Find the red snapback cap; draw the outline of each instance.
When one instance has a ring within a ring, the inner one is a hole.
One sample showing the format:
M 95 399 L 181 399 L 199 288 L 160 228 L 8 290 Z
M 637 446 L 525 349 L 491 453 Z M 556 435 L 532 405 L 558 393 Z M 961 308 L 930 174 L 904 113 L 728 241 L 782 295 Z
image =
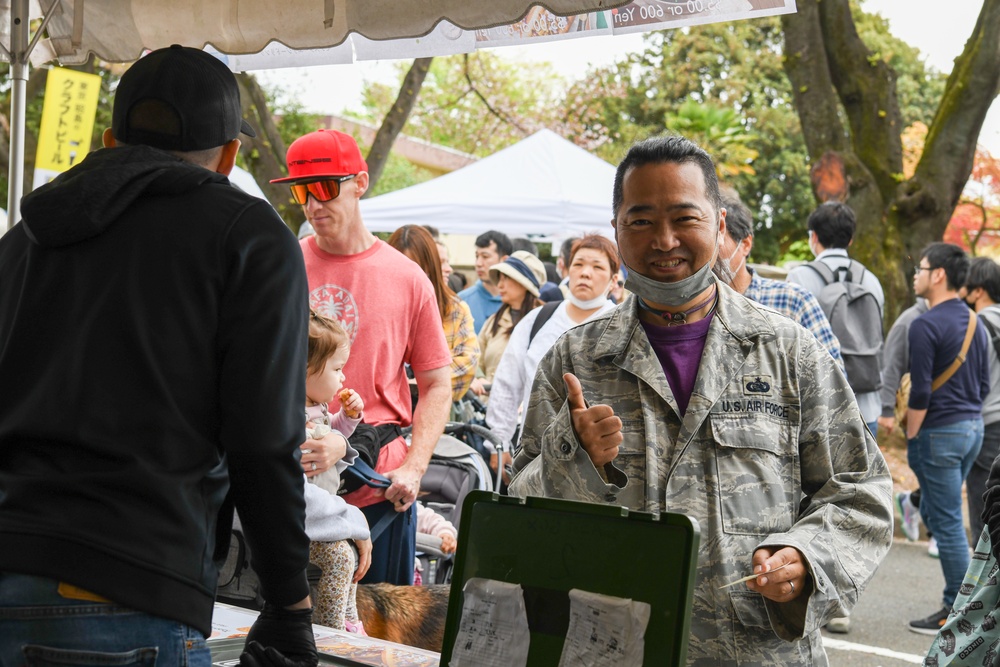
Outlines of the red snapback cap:
M 354 138 L 350 135 L 333 129 L 321 129 L 296 139 L 287 150 L 286 159 L 289 176 L 283 178 L 271 180 L 270 183 L 283 183 L 302 180 L 352 175 L 369 169 Z

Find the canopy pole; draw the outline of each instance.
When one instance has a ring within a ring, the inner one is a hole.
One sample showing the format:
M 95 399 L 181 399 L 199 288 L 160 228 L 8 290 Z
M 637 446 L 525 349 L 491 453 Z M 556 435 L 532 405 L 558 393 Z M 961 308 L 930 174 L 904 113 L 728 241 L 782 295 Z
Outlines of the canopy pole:
M 10 60 L 10 72 L 12 84 L 11 97 L 10 152 L 9 150 L 7 229 L 12 228 L 20 219 L 20 201 L 23 190 L 26 89 L 28 72 L 29 0 L 12 0 L 10 7 L 10 31 L 11 37 Z

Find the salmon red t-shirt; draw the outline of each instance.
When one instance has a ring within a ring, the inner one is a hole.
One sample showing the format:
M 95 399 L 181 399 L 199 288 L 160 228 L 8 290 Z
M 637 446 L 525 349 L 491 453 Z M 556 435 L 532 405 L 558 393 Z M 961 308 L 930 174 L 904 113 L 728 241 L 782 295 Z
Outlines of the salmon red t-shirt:
M 369 249 L 354 255 L 333 255 L 319 248 L 313 235 L 300 241 L 308 277 L 310 306 L 317 311 L 338 321 L 352 339 L 350 355 L 344 370 L 345 386 L 358 392 L 364 402 L 365 422 L 374 425 L 390 423 L 408 427 L 412 421 L 411 398 L 403 363 L 408 363 L 415 372 L 450 366 L 451 359 L 432 285 L 418 265 L 381 240 L 377 240 Z M 397 469 L 407 452 L 405 441 L 400 438 L 382 448 L 376 469 L 382 473 Z M 352 504 L 362 507 L 381 501 L 381 493 L 364 488 L 344 497 Z

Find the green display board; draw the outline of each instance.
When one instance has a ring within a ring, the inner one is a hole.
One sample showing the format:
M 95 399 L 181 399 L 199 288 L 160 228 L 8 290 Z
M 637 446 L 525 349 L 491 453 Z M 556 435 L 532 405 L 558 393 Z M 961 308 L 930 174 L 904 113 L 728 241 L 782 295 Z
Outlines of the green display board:
M 684 666 L 699 538 L 697 521 L 682 514 L 633 512 L 621 507 L 539 498 L 518 499 L 484 492 L 471 492 L 463 504 L 458 548 L 450 595 L 441 664 L 448 666 L 461 620 L 464 583 L 473 576 L 521 585 L 530 633 L 528 667 L 558 666 L 569 621 L 569 592 L 572 588 L 651 604 L 651 614 L 645 634 L 643 666 Z

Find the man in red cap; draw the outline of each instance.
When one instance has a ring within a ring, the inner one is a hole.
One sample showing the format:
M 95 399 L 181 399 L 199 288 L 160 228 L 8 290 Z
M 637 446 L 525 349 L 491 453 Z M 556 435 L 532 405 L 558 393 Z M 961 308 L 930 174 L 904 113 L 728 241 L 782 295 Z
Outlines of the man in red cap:
M 294 200 L 300 205 L 315 233 L 300 242 L 305 261 L 312 308 L 339 321 L 351 338 L 352 350 L 344 371 L 348 384 L 364 398 L 366 421 L 377 428 L 376 469 L 393 481 L 384 492 L 364 487 L 344 496 L 363 510 L 374 532 L 386 516 L 396 517 L 380 535 L 373 535 L 372 565 L 363 581 L 412 584 L 416 524 L 414 503 L 422 478 L 448 416 L 451 403 L 450 353 L 446 343 L 433 287 L 419 266 L 366 230 L 358 203 L 369 187 L 367 166 L 354 139 L 343 132 L 323 129 L 296 139 L 287 151 L 288 177 L 271 182 L 289 183 Z M 420 399 L 414 411 L 404 364 L 413 370 Z M 322 473 L 328 457 L 320 451 L 316 470 L 307 469 L 307 474 Z M 399 434 L 399 427 L 413 426 L 410 446 Z

